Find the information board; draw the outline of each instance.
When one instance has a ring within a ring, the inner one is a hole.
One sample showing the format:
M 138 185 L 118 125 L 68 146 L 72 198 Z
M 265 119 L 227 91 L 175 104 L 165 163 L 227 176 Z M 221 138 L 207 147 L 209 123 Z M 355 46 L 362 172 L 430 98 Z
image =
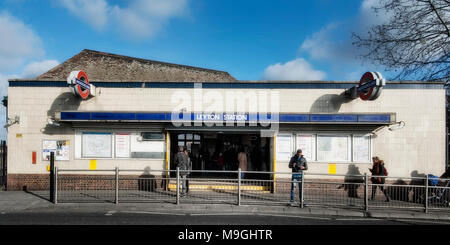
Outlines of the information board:
M 348 136 L 338 136 L 318 135 L 317 139 L 318 143 L 317 157 L 318 161 L 348 161 Z
M 45 161 L 49 161 L 50 159 L 50 152 L 54 152 L 56 161 L 68 161 L 69 159 L 69 154 L 70 150 L 69 141 L 67 140 L 43 140 L 42 152 L 43 160 Z
M 289 134 L 280 134 L 276 136 L 276 161 L 285 161 L 289 162 L 292 154 L 292 136 Z
M 312 153 L 313 151 L 313 135 L 302 134 L 298 134 L 297 137 L 297 145 L 296 149 L 301 149 L 302 151 L 302 153 L 307 160 L 314 160 L 312 159 L 313 157 Z
M 370 147 L 370 137 L 368 136 L 354 136 L 353 139 L 353 161 L 368 162 L 370 161 L 369 157 Z
M 104 158 L 108 158 L 112 157 L 112 133 L 99 133 L 83 132 L 82 137 L 82 157 L 87 158 L 97 157 Z
M 115 137 L 115 153 L 117 158 L 129 158 L 130 156 L 130 134 L 116 134 Z

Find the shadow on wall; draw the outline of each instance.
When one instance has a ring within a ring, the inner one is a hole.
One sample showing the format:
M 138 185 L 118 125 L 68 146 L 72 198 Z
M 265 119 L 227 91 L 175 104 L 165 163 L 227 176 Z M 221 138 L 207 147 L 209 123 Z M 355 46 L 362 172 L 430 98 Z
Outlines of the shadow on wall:
M 425 195 L 425 191 L 423 187 L 425 185 L 425 181 L 426 175 L 420 173 L 416 170 L 411 172 L 411 179 L 409 184 L 405 181 L 401 179 L 397 179 L 393 184 L 394 186 L 390 186 L 387 188 L 387 192 L 392 200 L 404 201 L 406 202 L 421 203 L 423 195 Z
M 417 203 L 421 203 L 422 201 L 422 196 L 426 195 L 425 194 L 425 191 L 423 187 L 411 187 L 410 189 L 411 201 Z M 425 186 L 426 179 L 426 174 L 419 173 L 417 170 L 415 170 L 411 172 L 411 177 L 416 178 L 421 178 L 419 179 L 411 179 L 410 185 Z
M 340 187 L 347 191 L 348 197 L 353 197 L 357 198 L 358 197 L 357 192 L 359 187 L 364 183 L 364 179 L 361 175 L 359 168 L 356 165 L 352 164 L 348 166 L 348 171 L 345 176 L 344 180 L 346 184 Z M 353 176 L 356 175 L 358 176 Z
M 143 174 L 139 176 L 138 183 L 138 190 L 143 191 L 151 192 L 156 190 L 157 189 L 157 185 L 156 181 L 155 176 L 150 173 L 151 170 L 150 167 L 146 167 Z
M 323 95 L 316 100 L 312 105 L 310 109 L 310 113 L 335 113 L 339 112 L 340 108 L 341 108 L 342 104 L 347 103 L 354 100 L 345 96 L 345 92 L 340 93 L 339 95 L 335 94 L 327 94 Z
M 54 119 L 56 110 L 57 111 L 72 110 L 78 110 L 79 107 L 81 102 L 81 99 L 77 97 L 73 94 L 70 92 L 66 92 L 61 94 L 53 101 L 53 102 L 50 108 L 47 112 L 47 117 L 50 118 Z M 64 127 L 61 127 L 47 123 L 46 127 L 44 127 L 41 131 L 42 133 L 47 134 L 59 134 L 64 133 Z

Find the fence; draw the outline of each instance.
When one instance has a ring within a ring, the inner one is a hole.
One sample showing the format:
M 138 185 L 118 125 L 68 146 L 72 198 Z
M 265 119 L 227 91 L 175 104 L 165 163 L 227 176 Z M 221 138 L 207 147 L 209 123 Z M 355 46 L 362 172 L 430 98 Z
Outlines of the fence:
M 185 177 L 185 172 L 178 170 L 123 170 L 118 168 L 110 170 L 66 170 L 55 168 L 54 180 L 55 184 L 54 197 L 54 202 L 106 202 L 117 203 L 146 202 L 187 203 L 191 204 L 202 203 L 220 203 L 242 205 L 285 205 L 291 203 L 291 195 L 295 193 L 294 204 L 300 207 L 309 206 L 336 207 L 351 207 L 368 210 L 372 208 L 395 208 L 410 209 L 437 210 L 441 209 L 450 210 L 449 201 L 450 179 L 437 179 L 439 184 L 429 184 L 435 180 L 428 177 L 395 177 L 360 175 L 339 175 L 304 173 L 303 178 L 293 180 L 290 172 L 221 171 L 197 171 L 193 170 Z M 377 184 L 372 182 L 372 178 L 385 179 Z M 277 176 L 288 176 L 283 179 Z

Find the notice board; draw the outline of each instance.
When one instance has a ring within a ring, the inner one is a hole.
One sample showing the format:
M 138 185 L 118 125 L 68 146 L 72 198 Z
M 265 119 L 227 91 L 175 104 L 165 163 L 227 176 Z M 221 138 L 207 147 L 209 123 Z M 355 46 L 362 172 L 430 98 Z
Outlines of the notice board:
M 292 151 L 292 136 L 289 134 L 280 134 L 276 136 L 276 160 L 279 161 L 289 162 L 291 157 Z
M 82 157 L 87 158 L 108 158 L 112 157 L 112 133 L 99 133 L 83 132 L 82 137 Z
M 43 140 L 42 149 L 42 156 L 44 161 L 49 161 L 50 159 L 50 152 L 54 152 L 56 162 L 57 161 L 67 161 L 69 160 L 69 156 L 70 148 L 69 140 Z

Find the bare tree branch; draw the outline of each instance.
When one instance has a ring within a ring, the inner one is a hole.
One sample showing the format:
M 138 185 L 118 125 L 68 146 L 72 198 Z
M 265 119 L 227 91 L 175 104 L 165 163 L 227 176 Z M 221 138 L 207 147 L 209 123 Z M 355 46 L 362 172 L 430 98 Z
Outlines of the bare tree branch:
M 383 13 L 390 18 L 383 23 L 371 27 L 366 34 L 358 33 L 353 33 L 353 44 L 363 51 L 360 57 L 364 60 L 368 60 L 376 64 L 380 64 L 388 69 L 397 73 L 396 79 L 416 79 L 434 81 L 441 80 L 449 83 L 450 71 L 449 67 L 450 59 L 450 32 L 449 28 L 450 22 L 450 0 L 380 0 L 380 4 L 372 8 L 375 13 Z

